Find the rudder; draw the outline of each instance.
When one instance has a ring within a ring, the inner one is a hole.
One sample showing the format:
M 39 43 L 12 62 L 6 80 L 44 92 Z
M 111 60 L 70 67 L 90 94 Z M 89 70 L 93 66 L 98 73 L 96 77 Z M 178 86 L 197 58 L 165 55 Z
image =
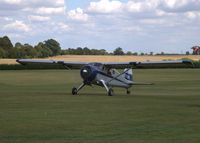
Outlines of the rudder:
M 123 74 L 125 79 L 129 81 L 133 81 L 133 72 L 132 69 L 124 69 L 124 71 L 125 73 Z M 126 71 L 126 72 L 125 71 Z

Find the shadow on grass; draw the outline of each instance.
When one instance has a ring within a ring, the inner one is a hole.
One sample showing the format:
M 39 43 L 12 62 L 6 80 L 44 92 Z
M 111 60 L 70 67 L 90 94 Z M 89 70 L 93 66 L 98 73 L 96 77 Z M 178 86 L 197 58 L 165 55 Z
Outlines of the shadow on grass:
M 108 94 L 103 92 L 101 93 L 95 93 L 89 92 L 91 93 L 87 92 L 89 93 L 80 93 L 77 95 L 73 95 L 71 93 L 67 93 L 69 96 L 70 94 L 73 96 L 108 96 Z M 133 96 L 139 96 L 141 95 L 131 94 L 129 95 L 120 93 L 116 93 L 112 96 L 109 97 L 120 96 L 126 96 L 124 97 Z
M 188 104 L 187 107 L 191 107 L 200 108 L 200 104 Z

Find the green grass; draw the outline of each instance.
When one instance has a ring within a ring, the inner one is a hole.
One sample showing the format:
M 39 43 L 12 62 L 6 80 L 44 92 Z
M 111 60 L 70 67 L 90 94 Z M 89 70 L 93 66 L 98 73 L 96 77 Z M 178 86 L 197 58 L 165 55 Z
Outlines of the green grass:
M 200 143 L 200 69 L 155 69 L 153 70 L 135 70 L 135 81 L 141 81 L 152 82 L 156 85 L 148 86 L 136 86 L 132 88 L 132 94 L 127 96 L 124 89 L 115 89 L 116 96 L 109 97 L 103 88 L 95 87 L 87 87 L 81 91 L 80 96 L 71 96 L 71 88 L 80 83 L 79 71 L 51 70 L 42 70 L 4 71 L 0 71 L 0 143 L 135 143 L 189 143 Z

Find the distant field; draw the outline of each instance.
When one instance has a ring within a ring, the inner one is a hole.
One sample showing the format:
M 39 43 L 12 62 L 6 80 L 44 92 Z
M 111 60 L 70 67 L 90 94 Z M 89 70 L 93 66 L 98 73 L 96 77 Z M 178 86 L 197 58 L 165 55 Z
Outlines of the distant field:
M 151 69 L 146 70 L 136 69 L 134 72 L 134 77 L 136 81 L 143 81 L 156 83 L 151 86 L 136 86 L 132 88 L 132 94 L 127 96 L 124 89 L 115 89 L 116 96 L 111 97 L 107 96 L 105 89 L 96 87 L 86 87 L 80 92 L 80 96 L 71 96 L 71 88 L 75 85 L 80 84 L 81 80 L 79 74 L 79 70 L 34 70 L 0 71 L 0 143 L 199 143 L 200 139 L 200 75 L 200 69 Z
M 75 55 L 66 55 L 64 56 L 59 56 L 48 58 L 49 59 L 61 60 L 70 61 L 78 61 L 95 62 L 110 62 L 115 61 L 119 62 L 132 61 L 151 61 L 168 60 L 176 60 L 184 58 L 188 58 L 196 61 L 200 60 L 200 56 L 187 55 L 189 56 L 184 55 L 166 56 L 91 56 L 85 55 L 81 56 Z M 16 63 L 15 59 L 0 59 L 0 64 L 16 64 Z

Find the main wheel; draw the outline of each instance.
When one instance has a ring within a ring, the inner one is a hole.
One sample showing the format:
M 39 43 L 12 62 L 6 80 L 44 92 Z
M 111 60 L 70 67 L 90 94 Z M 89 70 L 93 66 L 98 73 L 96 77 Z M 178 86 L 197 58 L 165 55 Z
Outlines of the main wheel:
M 128 95 L 131 94 L 131 91 L 127 90 L 127 93 Z
M 113 89 L 110 88 L 108 92 L 108 96 L 113 96 L 114 93 Z
M 72 95 L 77 95 L 77 88 L 73 87 L 75 88 L 72 88 Z

